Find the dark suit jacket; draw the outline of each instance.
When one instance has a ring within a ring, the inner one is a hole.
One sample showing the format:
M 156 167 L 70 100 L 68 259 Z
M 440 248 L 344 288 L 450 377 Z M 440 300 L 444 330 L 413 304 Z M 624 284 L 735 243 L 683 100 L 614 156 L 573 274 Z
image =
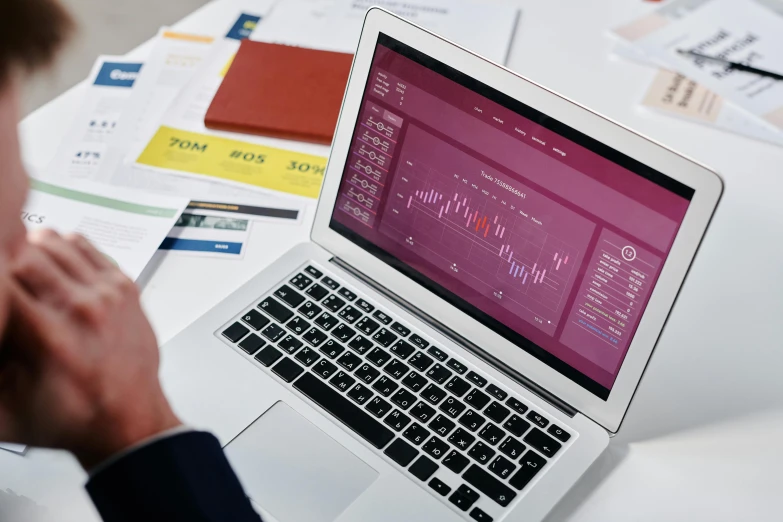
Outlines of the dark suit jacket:
M 218 441 L 213 435 L 202 432 L 187 432 L 159 440 L 123 456 L 95 474 L 87 483 L 87 490 L 105 522 L 185 522 L 260 522 L 261 518 L 253 509 L 236 476 L 229 464 Z

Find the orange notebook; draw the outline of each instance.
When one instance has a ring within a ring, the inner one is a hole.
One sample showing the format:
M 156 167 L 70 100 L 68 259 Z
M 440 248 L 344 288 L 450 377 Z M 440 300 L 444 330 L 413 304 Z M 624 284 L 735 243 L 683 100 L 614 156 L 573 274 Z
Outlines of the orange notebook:
M 326 144 L 331 144 L 350 70 L 353 55 L 244 40 L 205 117 L 205 124 L 208 128 Z

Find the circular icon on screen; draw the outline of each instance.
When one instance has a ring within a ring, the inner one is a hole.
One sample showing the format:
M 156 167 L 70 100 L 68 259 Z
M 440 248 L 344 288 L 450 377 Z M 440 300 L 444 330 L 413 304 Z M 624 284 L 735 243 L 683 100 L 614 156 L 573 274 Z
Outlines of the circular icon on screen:
M 623 258 L 627 261 L 633 261 L 636 257 L 636 253 L 635 249 L 631 246 L 625 246 L 622 250 L 622 254 Z

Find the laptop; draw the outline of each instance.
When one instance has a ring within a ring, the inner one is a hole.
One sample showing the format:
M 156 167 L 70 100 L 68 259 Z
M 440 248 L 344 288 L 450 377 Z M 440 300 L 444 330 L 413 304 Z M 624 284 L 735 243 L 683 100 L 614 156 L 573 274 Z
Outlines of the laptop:
M 265 519 L 283 522 L 452 521 L 541 520 L 601 454 L 619 428 L 723 190 L 714 172 L 537 84 L 379 8 L 367 13 L 342 107 L 310 241 L 289 251 L 162 348 L 164 384 L 184 422 L 216 432 L 255 507 Z

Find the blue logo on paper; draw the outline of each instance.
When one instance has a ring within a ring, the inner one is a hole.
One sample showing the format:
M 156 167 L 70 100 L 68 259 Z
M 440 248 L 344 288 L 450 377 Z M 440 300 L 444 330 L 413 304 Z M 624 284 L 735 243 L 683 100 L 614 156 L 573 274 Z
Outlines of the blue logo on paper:
M 105 62 L 100 70 L 93 85 L 116 87 L 128 88 L 132 87 L 141 69 L 143 64 L 139 63 L 121 63 Z
M 227 32 L 226 38 L 238 40 L 243 40 L 248 38 L 256 27 L 261 18 L 261 17 L 242 13 L 234 25 L 228 33 Z

